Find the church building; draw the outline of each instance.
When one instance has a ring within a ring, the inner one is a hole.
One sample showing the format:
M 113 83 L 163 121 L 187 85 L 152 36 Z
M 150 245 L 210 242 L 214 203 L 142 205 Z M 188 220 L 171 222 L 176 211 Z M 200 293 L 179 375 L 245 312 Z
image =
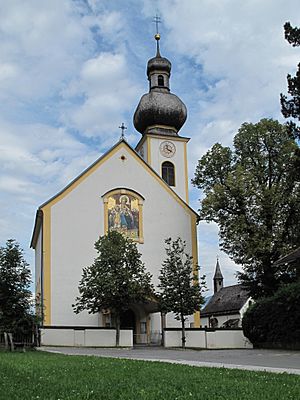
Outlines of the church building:
M 209 300 L 201 312 L 201 321 L 202 327 L 217 328 L 241 328 L 242 324 L 242 317 L 252 302 L 248 292 L 242 284 L 238 284 L 229 286 L 223 286 L 224 280 L 218 258 L 217 260 L 213 282 L 214 292 L 212 297 Z
M 187 146 L 189 138 L 178 134 L 187 117 L 187 111 L 183 102 L 174 94 L 170 92 L 171 62 L 160 55 L 159 44 L 160 37 L 158 33 L 155 37 L 157 43 L 157 54 L 147 62 L 147 75 L 149 83 L 149 93 L 143 95 L 134 114 L 134 125 L 141 137 L 135 148 L 131 147 L 122 136 L 120 141 L 85 170 L 64 188 L 38 208 L 31 242 L 31 246 L 35 251 L 35 265 L 36 295 L 41 304 L 42 322 L 44 328 L 78 329 L 86 327 L 97 328 L 109 327 L 112 323 L 109 309 L 95 315 L 84 312 L 75 315 L 72 306 L 78 293 L 78 285 L 82 275 L 82 268 L 92 264 L 96 255 L 94 244 L 99 237 L 111 230 L 119 231 L 136 242 L 146 268 L 153 276 L 153 283 L 157 287 L 159 271 L 166 256 L 164 239 L 181 237 L 187 243 L 187 251 L 192 255 L 194 264 L 198 264 L 197 247 L 197 213 L 189 206 Z M 131 326 L 139 342 L 149 342 L 150 335 L 161 334 L 161 316 L 155 304 L 135 304 L 121 319 L 123 327 Z M 200 327 L 199 312 L 190 317 L 191 326 Z M 166 326 L 171 327 L 179 326 L 179 322 L 167 314 Z

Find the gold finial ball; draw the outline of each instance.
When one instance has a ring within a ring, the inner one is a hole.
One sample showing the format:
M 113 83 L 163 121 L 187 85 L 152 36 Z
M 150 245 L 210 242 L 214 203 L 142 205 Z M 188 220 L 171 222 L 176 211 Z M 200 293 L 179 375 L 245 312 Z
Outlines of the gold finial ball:
M 154 38 L 155 36 L 155 40 L 158 40 L 156 41 L 160 40 L 160 34 L 158 33 L 156 34 L 155 34 Z

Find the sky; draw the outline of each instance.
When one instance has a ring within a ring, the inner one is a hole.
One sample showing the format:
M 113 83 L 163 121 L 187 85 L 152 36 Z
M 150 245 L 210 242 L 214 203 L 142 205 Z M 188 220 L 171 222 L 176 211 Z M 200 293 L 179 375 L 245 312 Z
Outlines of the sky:
M 191 138 L 188 150 L 190 179 L 193 177 L 197 162 L 215 142 L 231 147 L 233 138 L 243 122 L 257 123 L 261 118 L 273 118 L 285 122 L 280 113 L 279 95 L 286 92 L 286 75 L 295 73 L 300 56 L 299 49 L 291 47 L 284 39 L 283 26 L 287 20 L 294 26 L 300 26 L 300 0 L 85 0 L 0 0 L 0 245 L 4 245 L 7 239 L 14 238 L 20 243 L 33 270 L 35 253 L 29 248 L 36 208 L 55 194 L 119 140 L 120 132 L 118 128 L 123 121 L 127 127 L 126 139 L 134 147 L 141 135 L 133 128 L 133 114 L 141 96 L 149 90 L 146 72 L 146 61 L 155 55 L 154 25 L 153 18 L 157 13 L 161 18 L 161 54 L 172 61 L 171 91 L 179 96 L 188 108 L 188 119 L 179 134 Z M 226 285 L 236 284 L 235 272 L 241 269 L 219 247 L 218 226 L 201 222 L 198 228 L 199 262 L 210 290 L 217 255 L 219 259 Z M 197 211 L 202 194 L 190 185 L 191 206 Z

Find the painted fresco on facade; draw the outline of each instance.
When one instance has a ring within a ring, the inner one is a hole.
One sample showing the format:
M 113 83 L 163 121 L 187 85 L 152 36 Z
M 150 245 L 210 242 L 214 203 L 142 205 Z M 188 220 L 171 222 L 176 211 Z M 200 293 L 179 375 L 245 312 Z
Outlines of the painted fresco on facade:
M 139 222 L 140 218 L 139 211 L 138 199 L 134 195 L 130 194 L 125 194 L 118 193 L 111 195 L 108 199 L 108 231 L 117 231 L 134 240 L 139 238 Z

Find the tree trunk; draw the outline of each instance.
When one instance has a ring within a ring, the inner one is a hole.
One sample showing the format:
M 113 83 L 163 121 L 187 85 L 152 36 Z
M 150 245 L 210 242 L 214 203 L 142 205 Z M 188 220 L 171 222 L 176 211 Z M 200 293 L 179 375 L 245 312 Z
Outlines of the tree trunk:
M 164 346 L 165 344 L 165 335 L 166 319 L 166 313 L 162 312 L 161 313 L 161 328 L 162 332 L 161 341 L 161 346 Z
M 181 319 L 182 331 L 182 348 L 185 349 L 186 338 L 185 333 L 185 319 L 183 315 L 181 315 Z
M 116 347 L 119 347 L 120 339 L 120 315 L 117 314 L 116 317 Z

